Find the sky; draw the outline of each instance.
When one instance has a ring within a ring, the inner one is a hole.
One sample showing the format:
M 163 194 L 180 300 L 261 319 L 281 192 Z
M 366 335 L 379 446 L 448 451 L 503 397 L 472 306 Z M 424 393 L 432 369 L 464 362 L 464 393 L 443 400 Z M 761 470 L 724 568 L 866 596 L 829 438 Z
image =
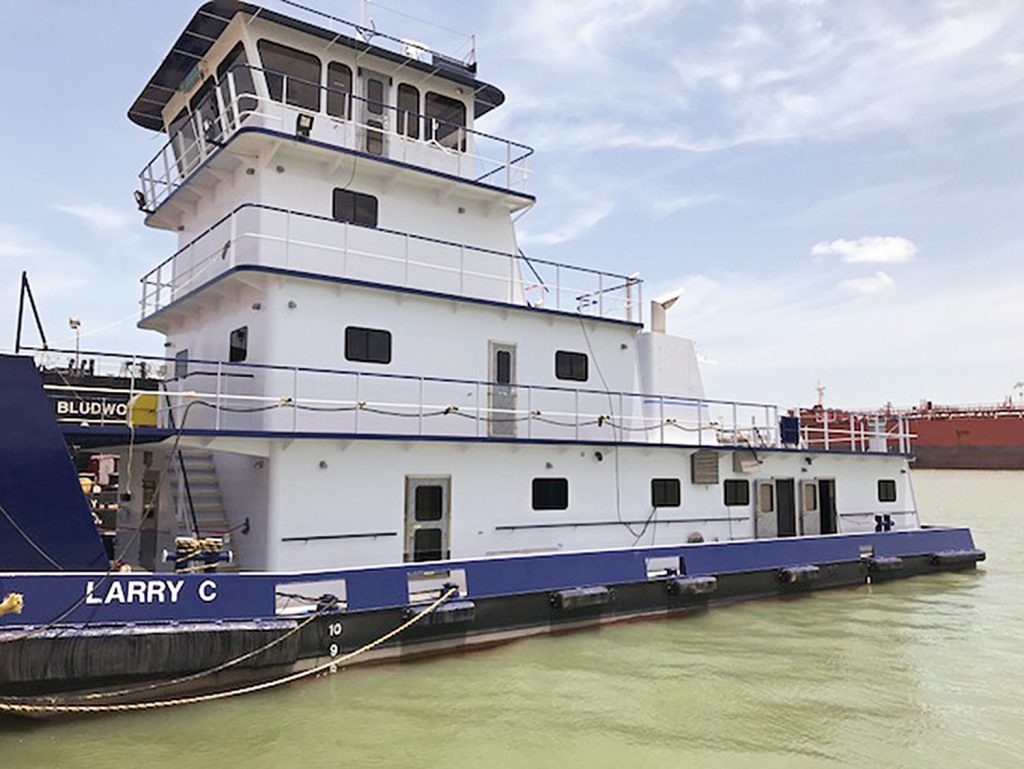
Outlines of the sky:
M 377 29 L 456 52 L 466 41 L 451 30 L 475 34 L 480 77 L 505 90 L 506 104 L 481 120 L 476 128 L 533 146 L 531 188 L 539 203 L 518 222 L 519 243 L 530 256 L 644 276 L 646 298 L 683 287 L 685 295 L 669 312 L 669 331 L 696 341 L 708 395 L 795 405 L 815 402 L 818 382 L 826 387 L 826 403 L 848 407 L 1001 401 L 1024 377 L 1024 4 L 1015 0 L 942 0 L 894 3 L 884 0 L 528 0 L 470 3 L 392 1 L 369 8 Z M 19 272 L 28 271 L 51 345 L 73 345 L 68 316 L 82 319 L 83 348 L 160 354 L 162 337 L 136 329 L 140 277 L 175 250 L 174 235 L 145 228 L 131 198 L 138 172 L 161 147 L 161 136 L 129 123 L 126 111 L 199 4 L 183 0 L 4 0 L 0 71 L 0 350 L 13 347 Z M 320 9 L 358 21 L 361 6 L 353 0 L 319 0 Z

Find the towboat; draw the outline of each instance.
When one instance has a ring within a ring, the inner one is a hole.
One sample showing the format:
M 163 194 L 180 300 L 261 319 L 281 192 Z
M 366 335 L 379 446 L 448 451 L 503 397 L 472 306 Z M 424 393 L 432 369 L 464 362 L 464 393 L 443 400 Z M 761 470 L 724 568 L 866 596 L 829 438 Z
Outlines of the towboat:
M 459 57 L 285 1 L 288 13 L 237 0 L 216 0 L 201 5 L 128 111 L 129 119 L 166 140 L 140 173 L 135 199 L 146 225 L 176 233 L 177 250 L 142 277 L 139 327 L 163 336 L 163 356 L 24 346 L 21 321 L 35 306 L 25 280 L 15 353 L 0 356 L 0 395 L 7 406 L 0 450 L 0 713 L 38 715 L 160 708 L 257 691 L 358 663 L 406 659 L 617 621 L 682 615 L 740 599 L 781 596 L 974 567 L 984 556 L 967 529 L 922 526 L 908 468 L 914 441 L 903 422 L 833 428 L 832 441 L 809 440 L 796 415 L 771 404 L 706 398 L 693 342 L 667 332 L 666 315 L 677 294 L 645 300 L 641 278 L 529 257 L 518 248 L 513 220 L 531 207 L 532 149 L 476 129 L 477 121 L 504 103 L 502 90 L 478 78 L 475 52 Z M 72 459 L 85 453 L 115 458 L 115 496 L 99 528 Z

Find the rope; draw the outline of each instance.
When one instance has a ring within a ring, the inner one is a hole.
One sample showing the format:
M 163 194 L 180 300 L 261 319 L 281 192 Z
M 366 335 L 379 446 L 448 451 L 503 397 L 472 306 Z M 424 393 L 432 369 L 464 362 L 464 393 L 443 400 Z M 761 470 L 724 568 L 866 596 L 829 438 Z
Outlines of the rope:
M 153 710 L 220 700 L 273 688 L 317 674 L 330 669 L 332 673 L 337 667 L 379 646 L 400 634 L 432 613 L 459 589 L 453 585 L 425 609 L 415 614 L 400 625 L 374 640 L 345 655 L 309 669 L 271 680 L 236 689 L 200 695 L 148 702 L 117 704 L 38 704 L 0 700 L 0 713 L 27 714 L 80 714 Z

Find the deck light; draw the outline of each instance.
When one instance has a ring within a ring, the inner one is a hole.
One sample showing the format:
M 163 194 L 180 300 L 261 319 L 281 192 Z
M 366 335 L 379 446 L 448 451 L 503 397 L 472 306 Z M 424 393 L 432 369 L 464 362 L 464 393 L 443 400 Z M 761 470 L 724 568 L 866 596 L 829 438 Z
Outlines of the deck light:
M 139 190 L 135 190 L 133 193 L 134 199 L 139 210 L 143 212 L 146 208 L 146 198 L 143 192 Z
M 305 113 L 301 113 L 297 116 L 296 123 L 296 134 L 303 138 L 309 138 L 314 122 L 313 116 Z

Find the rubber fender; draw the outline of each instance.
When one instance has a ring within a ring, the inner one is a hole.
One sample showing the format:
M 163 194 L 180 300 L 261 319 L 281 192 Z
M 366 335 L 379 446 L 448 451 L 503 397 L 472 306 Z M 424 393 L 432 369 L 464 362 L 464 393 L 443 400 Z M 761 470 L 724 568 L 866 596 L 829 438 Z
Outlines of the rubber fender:
M 553 592 L 549 597 L 549 601 L 552 607 L 561 611 L 573 611 L 596 606 L 608 605 L 611 601 L 613 596 L 612 590 L 607 587 L 597 586 L 596 587 L 576 588 Z
M 791 584 L 795 583 L 810 582 L 816 580 L 820 577 L 820 568 L 815 565 L 802 565 L 798 566 L 785 567 L 778 570 L 777 576 L 780 582 Z
M 447 625 L 474 622 L 475 618 L 475 611 L 476 607 L 474 601 L 456 601 L 440 605 L 428 618 L 428 624 L 433 625 Z
M 717 578 L 713 576 L 698 576 L 696 577 L 690 577 L 670 579 L 667 583 L 667 590 L 670 595 L 693 596 L 711 594 L 717 590 Z
M 876 573 L 901 571 L 904 567 L 904 562 L 902 558 L 894 556 L 888 557 L 882 556 L 867 558 L 868 570 Z
M 932 554 L 930 560 L 933 565 L 960 565 L 979 562 L 986 560 L 986 555 L 985 551 L 978 549 L 970 549 L 966 550 L 958 550 L 942 551 Z

